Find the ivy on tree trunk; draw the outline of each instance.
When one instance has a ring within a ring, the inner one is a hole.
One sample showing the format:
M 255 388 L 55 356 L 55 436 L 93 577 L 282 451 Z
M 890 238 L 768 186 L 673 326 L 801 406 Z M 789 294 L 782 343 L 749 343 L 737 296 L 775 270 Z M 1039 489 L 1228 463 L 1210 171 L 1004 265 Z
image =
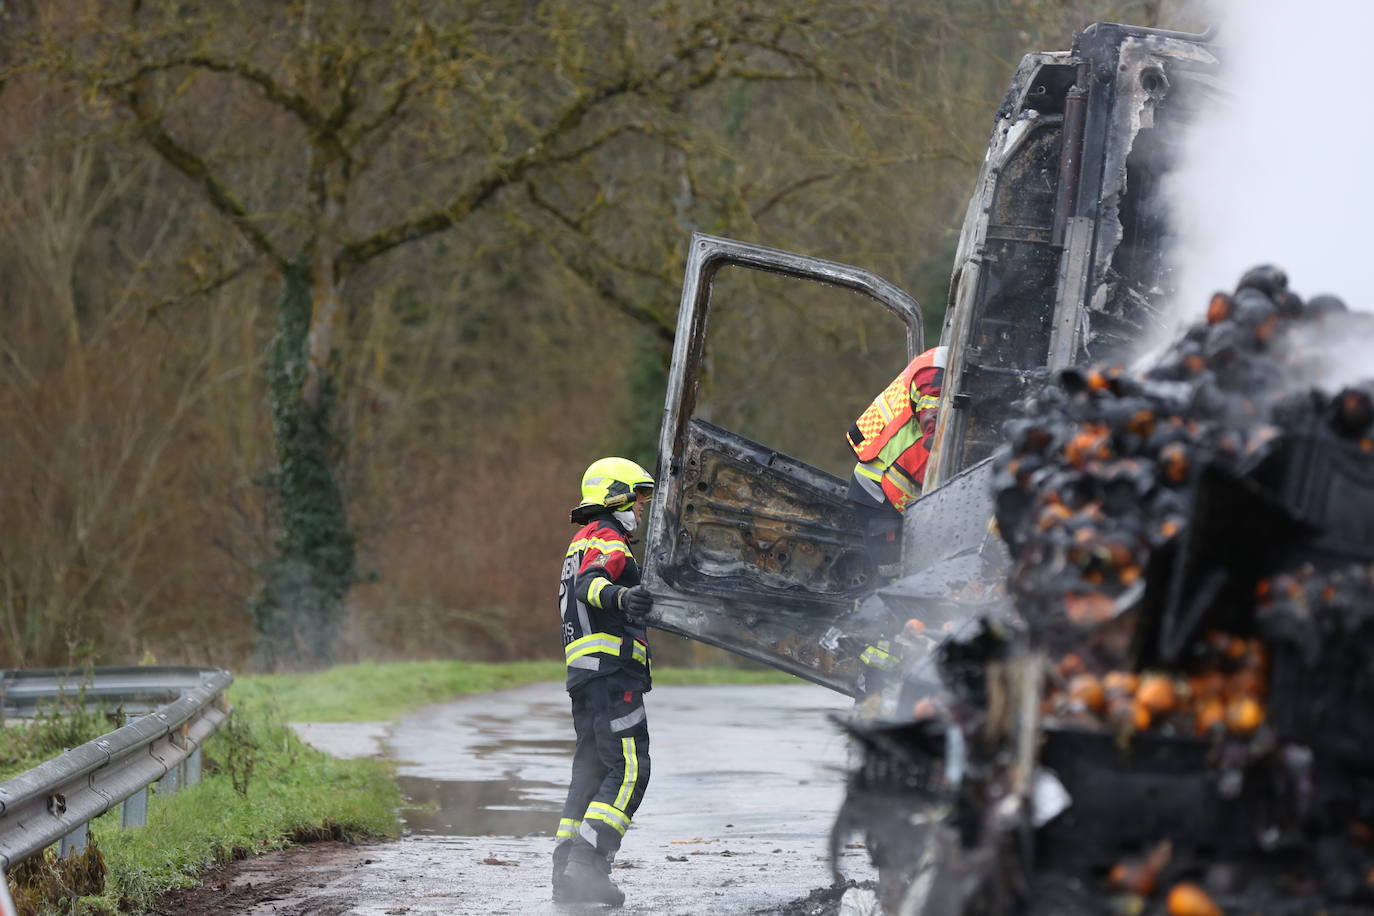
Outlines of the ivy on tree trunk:
M 347 591 L 356 580 L 354 537 L 350 531 L 337 475 L 345 447 L 334 416 L 336 392 L 331 363 L 317 367 L 318 384 L 307 386 L 312 301 L 312 278 L 307 258 L 287 263 L 284 288 L 279 304 L 277 333 L 269 350 L 267 372 L 277 465 L 268 477 L 281 524 L 275 555 L 264 570 L 263 585 L 253 603 L 261 661 L 270 668 L 323 666 L 333 662 Z

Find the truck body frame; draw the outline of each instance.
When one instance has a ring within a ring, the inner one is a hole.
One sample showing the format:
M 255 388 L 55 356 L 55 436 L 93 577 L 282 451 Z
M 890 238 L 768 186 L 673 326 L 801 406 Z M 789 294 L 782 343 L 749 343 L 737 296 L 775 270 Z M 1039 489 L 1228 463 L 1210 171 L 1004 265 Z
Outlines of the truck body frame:
M 1217 61 L 1205 36 L 1098 23 L 1079 34 L 1071 51 L 1032 53 L 1023 58 L 1000 108 L 958 243 L 940 342 L 951 351 L 923 495 L 904 514 L 900 577 L 882 576 L 864 545 L 872 514 L 846 499 L 846 481 L 705 421 L 695 413 L 715 277 L 725 265 L 856 290 L 899 317 L 906 327 L 908 359 L 924 349 L 920 306 L 898 287 L 858 268 L 706 235 L 691 238 L 659 446 L 658 488 L 646 534 L 645 581 L 656 597 L 650 624 L 766 663 L 852 696 L 862 693 L 862 670 L 852 646 L 890 636 L 894 622 L 933 613 L 926 596 L 950 578 L 966 578 L 974 557 L 997 557 L 1001 545 L 989 534 L 991 457 L 1016 401 L 1036 377 L 1087 358 L 1102 359 L 1163 332 L 1162 306 L 1171 291 L 1162 246 L 1169 219 L 1162 200 L 1180 127 L 1215 89 Z

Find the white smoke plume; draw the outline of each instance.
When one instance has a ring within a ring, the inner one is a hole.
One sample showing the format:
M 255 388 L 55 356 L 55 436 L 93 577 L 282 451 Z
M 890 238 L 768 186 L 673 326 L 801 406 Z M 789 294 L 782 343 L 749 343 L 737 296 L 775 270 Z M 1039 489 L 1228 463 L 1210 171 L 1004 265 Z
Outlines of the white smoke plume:
M 1353 308 L 1374 312 L 1374 25 L 1374 3 L 1361 0 L 1222 0 L 1210 5 L 1230 97 L 1195 126 L 1185 141 L 1184 164 L 1171 194 L 1180 241 L 1177 257 L 1182 322 L 1196 320 L 1213 289 L 1230 288 L 1247 268 L 1268 261 L 1287 270 L 1293 289 L 1305 298 L 1321 293 L 1337 293 Z M 1374 376 L 1374 353 L 1363 368 Z

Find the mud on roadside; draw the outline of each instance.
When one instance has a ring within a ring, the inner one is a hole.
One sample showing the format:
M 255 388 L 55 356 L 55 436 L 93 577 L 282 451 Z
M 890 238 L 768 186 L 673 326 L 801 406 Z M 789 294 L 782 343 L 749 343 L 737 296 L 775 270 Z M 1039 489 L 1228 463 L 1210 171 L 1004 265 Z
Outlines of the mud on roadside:
M 327 840 L 228 863 L 206 872 L 198 886 L 169 892 L 161 897 L 148 911 L 155 916 L 226 916 L 269 912 L 275 916 L 340 916 L 350 910 L 354 901 L 343 895 L 336 900 L 316 896 L 320 890 L 352 871 L 372 863 L 367 852 L 373 844 L 353 844 Z

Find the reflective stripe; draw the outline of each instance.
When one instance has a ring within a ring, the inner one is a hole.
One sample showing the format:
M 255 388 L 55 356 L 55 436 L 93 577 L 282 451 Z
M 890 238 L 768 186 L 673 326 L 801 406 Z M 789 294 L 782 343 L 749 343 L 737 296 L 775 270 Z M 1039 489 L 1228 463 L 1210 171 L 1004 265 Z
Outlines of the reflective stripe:
M 604 553 L 629 553 L 624 542 L 616 541 L 610 541 L 598 538 L 583 538 L 572 542 L 569 546 L 566 556 L 571 556 L 584 549 L 595 548 Z
M 608 644 L 618 653 L 621 641 L 620 637 L 606 633 L 599 632 L 587 634 L 566 644 L 565 651 L 571 652 L 596 642 Z
M 597 847 L 599 838 L 597 833 L 588 820 L 584 819 L 581 823 L 578 830 L 578 834 L 595 848 Z
M 601 594 L 607 586 L 611 584 L 609 579 L 599 576 L 593 580 L 589 587 L 587 600 L 590 605 L 599 608 L 603 608 L 600 598 Z
M 884 422 L 889 422 L 894 415 L 891 407 L 888 401 L 888 397 L 884 396 L 876 401 L 879 411 Z M 885 396 L 888 393 L 884 392 Z
M 613 732 L 624 731 L 644 721 L 646 714 L 645 707 L 641 705 L 628 714 L 619 718 L 610 721 L 610 727 Z
M 607 824 L 622 836 L 628 828 L 630 823 L 629 817 L 622 811 L 604 802 L 595 802 L 590 803 L 584 818 L 584 827 L 588 821 L 597 820 Z
M 569 666 L 595 668 L 593 665 L 576 664 L 587 656 L 599 653 L 615 656 L 620 656 L 623 643 L 620 637 L 606 633 L 593 633 L 571 642 L 565 645 L 565 661 Z M 647 646 L 637 640 L 632 640 L 631 659 L 648 667 L 649 663 Z
M 598 671 L 600 667 L 600 658 L 594 656 L 578 657 L 568 662 L 567 666 L 573 668 L 585 669 L 593 671 Z
M 880 481 L 885 470 L 885 466 L 879 461 L 874 461 L 870 462 L 863 462 L 857 463 L 854 469 L 854 474 L 876 481 Z
M 572 837 L 578 834 L 578 829 L 582 821 L 569 818 L 562 818 L 560 822 L 558 829 L 556 833 L 556 838 Z
M 860 656 L 860 660 L 864 663 L 882 670 L 890 670 L 898 664 L 899 659 L 887 651 L 890 647 L 890 641 L 881 639 L 878 644 L 868 646 Z
M 911 499 L 915 499 L 921 495 L 921 490 L 900 467 L 893 465 L 883 479 L 890 484 Z
M 565 649 L 565 659 L 568 664 L 584 656 L 600 652 L 613 655 L 619 655 L 622 643 L 620 638 L 610 634 L 602 633 L 593 633 L 566 644 Z
M 581 630 L 584 634 L 592 632 L 592 627 L 587 607 L 584 602 L 576 598 L 575 590 L 573 590 L 573 582 L 569 582 L 569 589 L 573 591 L 572 597 L 575 605 Z
M 619 656 L 620 645 L 618 641 L 600 641 L 595 644 L 587 645 L 575 650 L 566 650 L 566 663 L 571 664 L 582 657 L 599 653 L 603 653 L 614 656 Z
M 929 409 L 938 408 L 939 402 L 939 397 L 928 395 L 922 395 L 915 403 L 915 411 L 920 412 Z
M 871 463 L 887 468 L 898 462 L 904 453 L 924 437 L 924 433 L 919 424 L 914 421 L 910 421 L 901 428 L 893 432 L 876 459 Z
M 886 502 L 887 497 L 881 485 L 881 475 L 876 479 L 871 479 L 867 476 L 860 473 L 856 465 L 853 481 L 876 502 L 880 504 Z
M 615 808 L 622 810 L 627 806 L 635 788 L 638 776 L 638 766 L 636 742 L 634 737 L 622 738 L 622 754 L 625 761 L 625 774 L 615 802 Z M 639 711 L 642 718 L 643 710 L 642 706 Z

